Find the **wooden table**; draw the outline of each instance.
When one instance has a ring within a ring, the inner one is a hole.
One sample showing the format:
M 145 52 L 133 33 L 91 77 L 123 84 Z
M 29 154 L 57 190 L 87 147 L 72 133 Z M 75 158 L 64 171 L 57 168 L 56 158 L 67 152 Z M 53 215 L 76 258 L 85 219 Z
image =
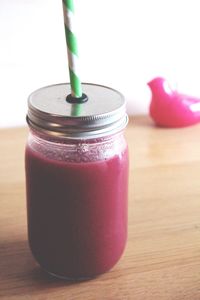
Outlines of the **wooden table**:
M 23 154 L 27 132 L 25 128 L 0 130 L 0 271 L 0 299 L 28 299 L 103 300 L 142 300 L 183 299 L 200 300 L 200 125 L 190 127 L 182 129 L 167 129 L 155 128 L 148 117 L 138 117 L 130 120 L 129 126 L 126 132 L 130 150 L 130 178 L 129 201 L 129 237 L 125 254 L 118 264 L 111 271 L 92 280 L 78 283 L 68 283 L 51 278 L 42 272 L 33 259 L 29 250 L 27 242 L 24 167 Z

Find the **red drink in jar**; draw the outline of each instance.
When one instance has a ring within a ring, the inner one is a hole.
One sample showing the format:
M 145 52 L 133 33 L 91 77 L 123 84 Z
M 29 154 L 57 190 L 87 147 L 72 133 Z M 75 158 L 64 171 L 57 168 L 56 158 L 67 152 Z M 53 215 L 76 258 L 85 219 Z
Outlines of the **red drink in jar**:
M 66 103 L 65 94 L 69 86 L 65 84 L 45 87 L 33 93 L 29 99 L 29 110 L 27 119 L 31 130 L 28 141 L 26 151 L 27 210 L 28 214 L 28 231 L 30 248 L 36 260 L 47 272 L 56 276 L 68 279 L 82 279 L 95 276 L 112 268 L 122 255 L 126 243 L 127 233 L 127 204 L 128 182 L 128 154 L 127 145 L 123 135 L 123 130 L 128 122 L 125 112 L 124 100 L 120 93 L 106 87 L 88 84 L 83 85 L 89 100 L 81 105 L 80 116 L 72 116 L 71 112 L 73 104 Z

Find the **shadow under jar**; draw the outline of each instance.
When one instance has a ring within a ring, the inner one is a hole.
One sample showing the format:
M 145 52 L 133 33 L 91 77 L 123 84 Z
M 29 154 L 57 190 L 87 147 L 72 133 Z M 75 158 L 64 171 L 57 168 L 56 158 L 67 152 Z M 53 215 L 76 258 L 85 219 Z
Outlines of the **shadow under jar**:
M 83 84 L 84 91 L 89 100 L 81 104 L 66 103 L 66 95 L 70 93 L 70 87 L 67 83 L 42 88 L 31 94 L 28 101 L 28 112 L 27 119 L 30 130 L 25 155 L 27 202 L 28 230 L 29 244 L 34 257 L 41 267 L 49 273 L 58 277 L 74 280 L 78 280 L 90 278 L 107 271 L 114 266 L 122 254 L 125 247 L 127 236 L 127 207 L 128 185 L 128 149 L 123 133 L 127 123 L 124 98 L 120 93 L 107 87 L 91 84 Z M 78 106 L 78 113 L 74 113 Z

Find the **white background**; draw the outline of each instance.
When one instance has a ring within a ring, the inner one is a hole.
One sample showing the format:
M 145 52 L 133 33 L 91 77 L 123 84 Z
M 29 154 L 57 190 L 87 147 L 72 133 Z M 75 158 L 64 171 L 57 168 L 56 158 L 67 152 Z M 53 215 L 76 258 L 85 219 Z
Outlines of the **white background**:
M 147 113 L 150 99 L 150 93 L 146 83 L 155 76 L 163 76 L 178 84 L 179 89 L 184 92 L 200 96 L 200 19 L 199 0 L 75 0 L 79 47 L 82 74 L 81 79 L 86 82 L 91 82 L 108 85 L 121 91 L 126 97 L 128 103 L 127 107 L 130 114 Z M 62 11 L 62 0 L 0 0 L 0 127 L 25 124 L 26 105 L 27 97 L 33 90 L 45 85 L 69 81 Z

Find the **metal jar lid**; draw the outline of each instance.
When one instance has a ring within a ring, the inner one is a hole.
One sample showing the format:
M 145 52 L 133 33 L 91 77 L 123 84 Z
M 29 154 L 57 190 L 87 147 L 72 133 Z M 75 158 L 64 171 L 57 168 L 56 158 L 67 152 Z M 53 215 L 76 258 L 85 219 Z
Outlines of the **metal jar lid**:
M 27 121 L 30 127 L 38 131 L 46 134 L 64 138 L 80 139 L 81 138 L 95 138 L 113 134 L 125 128 L 128 121 L 125 105 L 125 100 L 122 94 L 115 90 L 105 86 L 87 83 L 82 84 L 83 93 L 87 95 L 87 101 L 80 104 L 76 104 L 67 102 L 66 98 L 70 93 L 70 85 L 64 83 L 43 87 L 33 92 L 28 99 L 28 108 Z M 74 113 L 78 109 L 78 115 Z

